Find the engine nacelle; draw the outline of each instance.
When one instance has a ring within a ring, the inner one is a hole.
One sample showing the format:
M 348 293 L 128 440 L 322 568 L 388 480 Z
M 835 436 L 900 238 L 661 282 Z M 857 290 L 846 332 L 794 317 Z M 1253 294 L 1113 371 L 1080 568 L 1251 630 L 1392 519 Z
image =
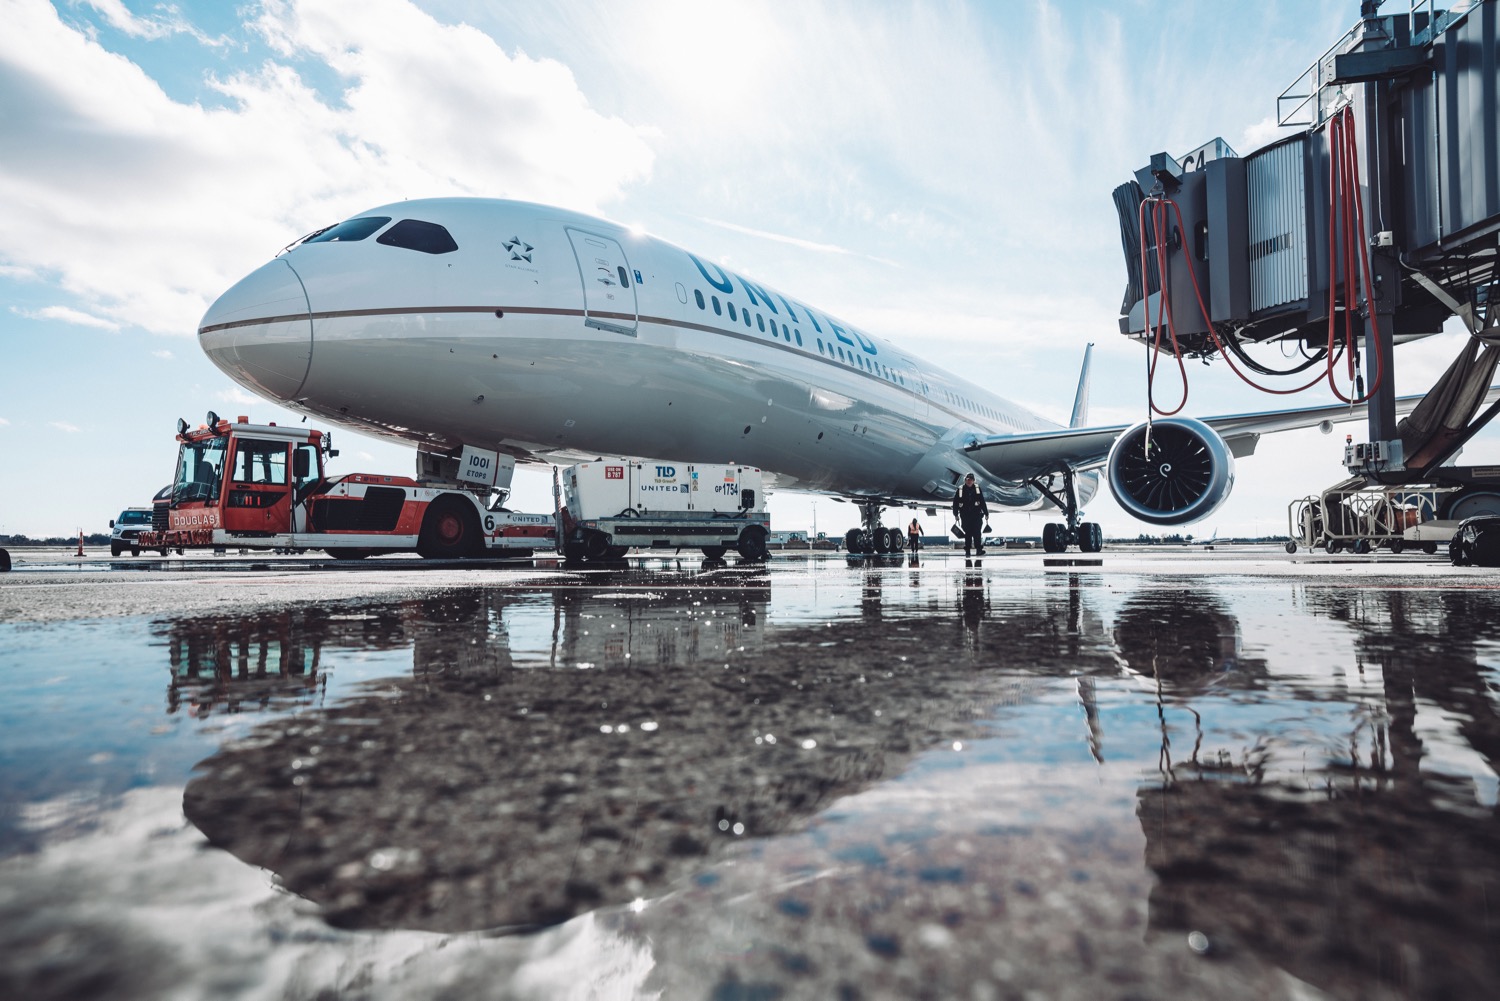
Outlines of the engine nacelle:
M 1125 432 L 1114 443 L 1107 461 L 1108 478 L 1111 490 L 1120 506 L 1137 519 L 1157 525 L 1183 525 L 1209 516 L 1230 494 L 1234 478 L 1233 456 L 1225 440 L 1210 427 L 1197 419 L 1176 417 L 1136 425 Z

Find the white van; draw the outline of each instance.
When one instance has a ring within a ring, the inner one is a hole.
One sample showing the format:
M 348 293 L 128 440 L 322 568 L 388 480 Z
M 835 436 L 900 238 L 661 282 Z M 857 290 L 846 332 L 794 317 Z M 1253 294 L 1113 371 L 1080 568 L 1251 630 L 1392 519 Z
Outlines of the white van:
M 148 508 L 128 508 L 121 512 L 118 518 L 110 521 L 112 531 L 110 545 L 112 557 L 119 557 L 125 549 L 129 549 L 134 557 L 140 555 L 139 537 L 142 532 L 150 529 L 152 524 L 152 510 Z M 162 555 L 166 555 L 166 550 L 161 550 Z

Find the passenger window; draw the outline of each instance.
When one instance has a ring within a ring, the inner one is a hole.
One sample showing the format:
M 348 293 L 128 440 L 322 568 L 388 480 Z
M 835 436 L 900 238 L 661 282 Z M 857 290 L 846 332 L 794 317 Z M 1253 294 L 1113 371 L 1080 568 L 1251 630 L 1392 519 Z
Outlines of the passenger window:
M 712 296 L 712 304 L 713 310 L 716 315 L 722 315 L 722 311 L 721 304 L 717 296 Z
M 756 318 L 756 322 L 760 331 L 764 333 L 766 328 L 765 327 L 763 316 L 757 313 Z M 774 329 L 773 334 L 774 336 Z
M 397 223 L 377 238 L 377 243 L 436 255 L 456 251 L 459 247 L 446 229 L 440 225 L 418 220 L 406 219 Z
M 796 342 L 799 347 L 803 346 L 802 336 L 801 338 L 800 330 L 796 330 L 798 331 L 794 331 L 795 337 Z
M 705 309 L 705 300 L 701 290 L 694 289 L 694 294 L 697 306 L 701 310 Z
M 731 301 L 728 305 L 728 310 L 731 321 L 737 320 L 738 318 L 736 307 Z

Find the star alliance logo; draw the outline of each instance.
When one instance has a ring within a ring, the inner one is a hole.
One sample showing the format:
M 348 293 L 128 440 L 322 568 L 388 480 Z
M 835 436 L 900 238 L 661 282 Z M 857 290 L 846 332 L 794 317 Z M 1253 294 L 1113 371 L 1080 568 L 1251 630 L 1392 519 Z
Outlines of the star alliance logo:
M 514 237 L 502 245 L 511 255 L 510 259 L 514 261 L 524 261 L 528 263 L 532 263 L 532 256 L 533 246 L 524 242 L 518 237 Z

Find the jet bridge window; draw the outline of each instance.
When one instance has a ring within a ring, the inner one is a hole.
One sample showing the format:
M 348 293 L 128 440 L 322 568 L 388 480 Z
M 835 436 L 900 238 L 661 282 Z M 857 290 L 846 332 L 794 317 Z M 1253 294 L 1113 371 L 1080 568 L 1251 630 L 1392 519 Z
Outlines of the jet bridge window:
M 328 228 L 307 239 L 305 243 L 334 242 L 357 242 L 365 239 L 385 225 L 390 221 L 390 217 L 361 217 L 344 221 Z
M 413 219 L 403 219 L 376 238 L 378 243 L 435 255 L 456 251 L 459 247 L 446 229 L 440 225 Z

